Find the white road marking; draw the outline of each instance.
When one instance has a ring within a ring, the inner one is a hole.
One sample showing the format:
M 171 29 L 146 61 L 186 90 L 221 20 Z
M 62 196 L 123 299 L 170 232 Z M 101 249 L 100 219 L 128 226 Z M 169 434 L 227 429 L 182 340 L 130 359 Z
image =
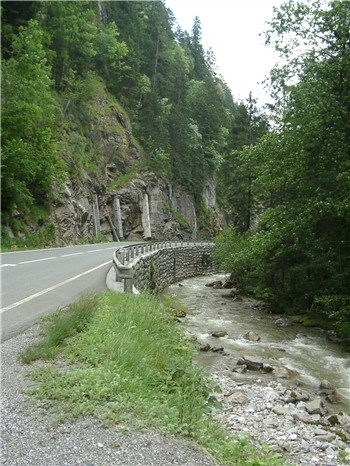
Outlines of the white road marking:
M 103 251 L 100 249 L 94 249 L 96 250 L 91 250 L 86 252 L 87 254 L 92 253 L 99 252 Z
M 17 264 L 1 264 L 0 267 L 13 267 L 17 266 Z
M 66 257 L 68 257 L 80 255 L 84 254 L 86 252 L 77 252 L 79 253 L 74 253 L 62 255 L 60 256 L 61 258 Z
M 19 262 L 18 265 L 26 264 L 31 263 L 44 261 L 56 259 L 56 257 L 49 257 L 47 258 L 43 258 L 34 260 L 26 261 Z
M 55 285 L 45 289 L 19 301 L 0 309 L 0 313 L 2 313 L 9 310 L 14 308 L 43 295 L 58 288 L 67 284 L 92 272 L 111 263 L 111 259 L 110 261 L 104 263 L 98 266 L 88 270 L 71 278 L 68 279 Z

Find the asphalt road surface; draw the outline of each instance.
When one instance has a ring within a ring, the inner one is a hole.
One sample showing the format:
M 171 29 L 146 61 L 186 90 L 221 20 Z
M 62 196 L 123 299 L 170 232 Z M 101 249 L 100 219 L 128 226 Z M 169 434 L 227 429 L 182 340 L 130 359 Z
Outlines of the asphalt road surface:
M 106 290 L 106 275 L 112 265 L 112 259 L 113 251 L 119 247 L 134 243 L 116 242 L 111 243 L 26 251 L 4 253 L 0 254 L 1 292 L 1 308 L 0 312 L 1 326 L 1 342 L 9 339 L 25 330 L 40 319 L 44 314 L 67 305 L 85 294 L 102 290 Z

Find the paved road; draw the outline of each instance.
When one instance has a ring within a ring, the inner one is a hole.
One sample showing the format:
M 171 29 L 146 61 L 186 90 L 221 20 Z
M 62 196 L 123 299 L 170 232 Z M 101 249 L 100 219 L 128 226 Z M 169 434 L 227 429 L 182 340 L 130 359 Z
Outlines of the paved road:
M 40 319 L 41 316 L 50 311 L 67 305 L 86 293 L 106 290 L 106 275 L 112 264 L 112 255 L 114 250 L 123 245 L 131 244 L 133 243 L 107 243 L 60 248 L 4 253 L 0 254 L 1 263 L 0 267 L 1 273 L 1 340 L 4 341 L 11 338 L 24 330 Z

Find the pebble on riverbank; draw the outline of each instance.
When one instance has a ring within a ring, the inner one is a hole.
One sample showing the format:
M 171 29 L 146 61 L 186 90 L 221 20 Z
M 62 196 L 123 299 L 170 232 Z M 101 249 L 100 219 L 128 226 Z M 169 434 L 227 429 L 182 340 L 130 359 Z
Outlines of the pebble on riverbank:
M 269 382 L 265 387 L 260 384 L 244 385 L 236 381 L 230 376 L 217 373 L 213 376 L 222 391 L 217 400 L 222 404 L 222 410 L 214 410 L 213 415 L 232 433 L 245 433 L 249 438 L 251 443 L 259 448 L 266 443 L 270 449 L 293 464 L 309 466 L 338 466 L 342 455 L 350 457 L 350 416 L 343 413 L 327 417 L 322 400 L 318 398 L 309 401 L 311 394 L 298 392 L 298 390 L 287 390 L 277 381 Z M 299 401 L 296 400 L 292 393 L 298 393 Z

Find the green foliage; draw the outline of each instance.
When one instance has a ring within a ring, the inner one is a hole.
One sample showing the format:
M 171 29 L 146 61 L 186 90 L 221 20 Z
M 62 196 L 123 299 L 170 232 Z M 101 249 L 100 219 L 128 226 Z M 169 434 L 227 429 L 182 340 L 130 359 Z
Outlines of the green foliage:
M 254 465 L 280 464 L 277 460 L 265 451 L 257 453 L 245 439 L 230 438 L 225 431 L 211 419 L 209 413 L 213 401 L 209 394 L 215 389 L 199 368 L 192 365 L 193 350 L 189 341 L 181 336 L 178 326 L 168 311 L 161 306 L 157 298 L 149 295 L 106 294 L 85 298 L 72 305 L 65 312 L 60 311 L 45 319 L 46 332 L 39 342 L 25 352 L 22 358 L 25 362 L 41 359 L 59 358 L 59 362 L 36 364 L 31 375 L 38 383 L 32 392 L 42 405 L 59 413 L 60 419 L 87 414 L 94 415 L 106 425 L 123 422 L 127 422 L 136 428 L 152 426 L 163 432 L 174 433 L 190 436 L 203 446 L 223 464 Z
M 124 61 L 128 51 L 126 44 L 118 39 L 119 35 L 118 29 L 114 21 L 105 25 L 101 25 L 95 39 L 96 55 L 95 59 L 96 67 L 100 74 L 105 80 L 109 88 L 112 92 L 120 86 L 123 74 L 128 68 Z
M 188 221 L 178 212 L 173 209 L 166 203 L 164 204 L 164 208 L 170 212 L 175 222 L 177 222 L 180 226 L 184 228 L 188 228 L 189 226 Z
M 52 42 L 52 48 L 54 52 L 53 71 L 53 76 L 55 83 L 57 89 L 63 89 L 77 77 L 81 77 L 88 71 L 92 69 L 93 60 L 97 53 L 94 42 L 100 39 L 100 35 L 97 34 L 97 25 L 96 16 L 89 2 L 80 2 L 69 1 L 65 2 L 43 2 L 41 6 L 41 10 L 40 14 L 43 19 L 43 27 L 49 32 Z
M 140 162 L 142 163 L 136 165 L 126 173 L 115 178 L 111 182 L 108 187 L 108 191 L 110 192 L 114 192 L 114 191 L 126 186 L 135 178 L 136 174 L 140 174 L 146 167 L 146 163 L 144 162 Z
M 205 206 L 203 199 L 199 204 L 198 208 L 196 212 L 197 218 L 197 225 L 200 237 L 207 239 L 212 237 L 214 225 L 213 224 L 213 213 Z
M 2 210 L 9 213 L 15 206 L 22 211 L 27 212 L 34 203 L 49 206 L 49 195 L 52 189 L 52 182 L 63 167 L 59 162 L 56 151 L 53 132 L 55 121 L 55 103 L 52 93 L 51 69 L 48 62 L 45 44 L 44 33 L 36 20 L 30 20 L 27 27 L 19 27 L 19 33 L 12 42 L 12 56 L 2 64 L 2 72 Z
M 350 346 L 350 295 L 325 295 L 316 297 L 310 310 L 318 315 L 325 316 L 332 322 L 333 322 L 334 328 L 348 346 Z
M 223 159 L 219 172 L 220 181 L 219 186 L 219 194 L 224 205 L 230 221 L 242 232 L 249 230 L 252 225 L 252 221 L 259 210 L 259 203 L 256 195 L 253 191 L 253 184 L 257 176 L 261 176 L 261 171 L 255 174 L 254 169 L 257 165 L 251 154 L 253 148 L 260 139 L 268 138 L 271 135 L 266 135 L 268 128 L 268 124 L 266 118 L 257 107 L 257 102 L 250 93 L 246 106 L 242 104 L 238 107 L 236 116 L 231 123 L 232 129 L 229 135 L 229 147 L 232 149 L 225 153 Z
M 50 360 L 55 358 L 59 351 L 59 347 L 63 345 L 66 339 L 86 330 L 98 308 L 99 301 L 97 295 L 90 295 L 82 298 L 78 301 L 72 304 L 66 309 L 57 312 L 44 320 L 47 326 L 44 336 L 40 342 L 29 347 L 21 356 L 21 361 L 27 364 L 35 360 L 40 359 Z
M 250 197 L 260 218 L 255 230 L 243 235 L 232 232 L 225 233 L 218 241 L 217 256 L 245 289 L 270 301 L 275 308 L 296 313 L 309 312 L 312 319 L 325 313 L 340 335 L 347 339 L 350 319 L 348 308 L 350 269 L 350 207 L 348 194 L 350 190 L 349 127 L 350 53 L 348 27 L 350 14 L 349 5 L 345 2 L 330 2 L 327 8 L 319 2 L 296 4 L 290 2 L 277 10 L 268 35 L 270 41 L 273 37 L 277 48 L 287 61 L 283 68 L 272 70 L 273 90 L 279 98 L 277 112 L 279 125 L 275 131 L 265 135 L 255 146 L 235 154 L 236 161 L 242 170 L 250 174 Z M 295 45 L 306 39 L 310 42 L 310 50 L 295 56 Z M 295 79 L 287 81 L 286 76 Z
M 54 247 L 57 245 L 55 228 L 53 224 L 49 224 L 42 226 L 35 231 L 30 231 L 27 226 L 23 221 L 18 221 L 11 219 L 8 224 L 15 236 L 13 237 L 8 234 L 5 228 L 2 228 L 1 233 L 1 252 L 16 250 L 37 249 L 47 247 Z M 3 220 L 5 224 L 4 218 Z

